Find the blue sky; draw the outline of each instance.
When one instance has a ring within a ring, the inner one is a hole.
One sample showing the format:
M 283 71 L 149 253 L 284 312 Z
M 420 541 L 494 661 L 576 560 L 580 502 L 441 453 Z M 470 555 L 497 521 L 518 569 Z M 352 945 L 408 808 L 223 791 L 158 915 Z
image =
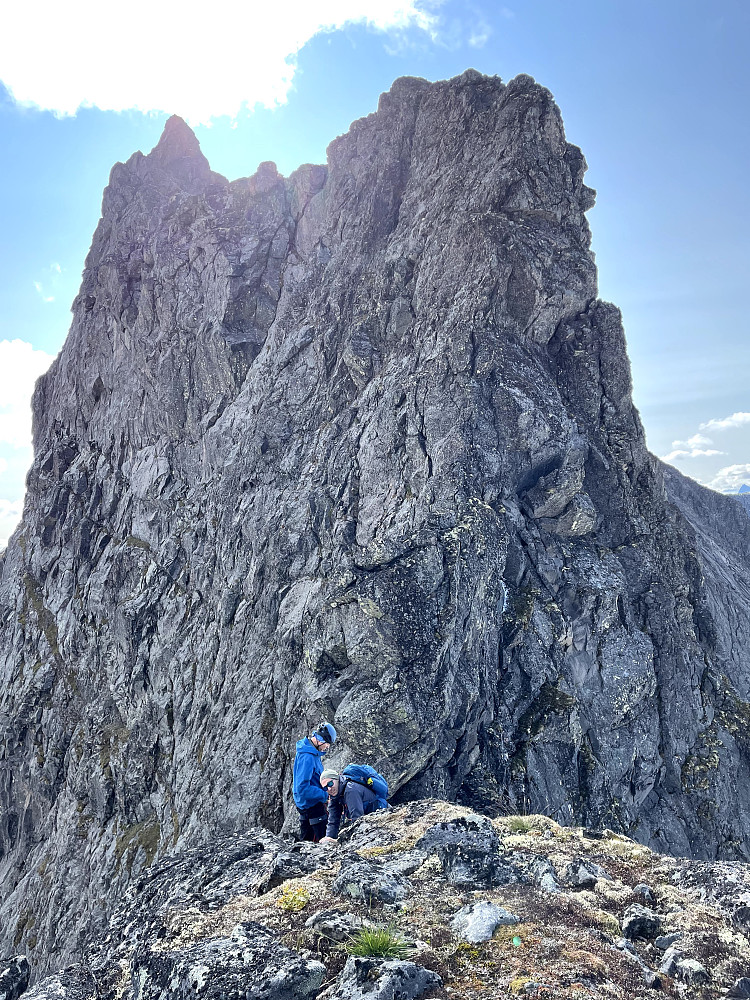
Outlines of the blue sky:
M 41 5 L 5 14 L 0 46 L 0 140 L 2 144 L 0 294 L 0 546 L 20 512 L 25 471 L 30 463 L 28 401 L 33 382 L 66 338 L 70 313 L 111 165 L 156 144 L 168 113 L 174 111 L 189 119 L 213 168 L 232 178 L 251 174 L 261 160 L 272 159 L 286 175 L 302 162 L 324 162 L 326 144 L 354 120 L 376 109 L 378 96 L 401 74 L 440 80 L 472 67 L 507 79 L 527 72 L 551 90 L 561 108 L 569 140 L 581 146 L 589 164 L 588 183 L 599 191 L 597 205 L 589 214 L 600 277 L 600 294 L 623 309 L 636 395 L 651 449 L 700 481 L 724 490 L 750 480 L 749 332 L 745 301 L 750 261 L 750 189 L 746 180 L 750 148 L 750 2 L 719 0 L 710 5 L 686 0 L 508 0 L 507 4 L 476 0 L 332 0 L 317 3 L 281 0 L 261 13 L 216 0 L 200 32 L 185 23 L 183 5 L 132 0 L 127 19 L 104 11 L 94 24 L 81 0 L 63 6 L 44 0 Z

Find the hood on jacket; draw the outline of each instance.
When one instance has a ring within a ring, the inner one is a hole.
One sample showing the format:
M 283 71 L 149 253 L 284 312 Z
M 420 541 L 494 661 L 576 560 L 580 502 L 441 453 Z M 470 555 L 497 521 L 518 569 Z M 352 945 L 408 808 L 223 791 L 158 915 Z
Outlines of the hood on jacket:
M 307 753 L 320 757 L 320 751 L 314 747 L 307 737 L 296 741 L 296 753 Z

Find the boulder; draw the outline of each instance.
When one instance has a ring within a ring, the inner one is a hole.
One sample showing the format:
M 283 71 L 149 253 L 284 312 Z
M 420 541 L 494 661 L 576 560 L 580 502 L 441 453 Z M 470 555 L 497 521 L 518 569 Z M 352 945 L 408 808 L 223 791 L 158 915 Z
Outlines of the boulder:
M 622 923 L 622 931 L 624 936 L 630 939 L 641 938 L 652 939 L 659 935 L 662 927 L 661 917 L 652 910 L 639 904 L 632 904 L 625 912 Z
M 370 957 L 350 957 L 333 986 L 320 995 L 319 1000 L 416 1000 L 428 990 L 443 984 L 439 975 L 411 962 L 381 959 Z
M 357 915 L 340 910 L 330 909 L 316 913 L 307 919 L 305 925 L 320 935 L 336 941 L 345 942 L 365 926 L 372 926 L 371 922 Z
M 724 1000 L 747 1000 L 750 996 L 750 978 L 746 977 L 742 977 L 736 981 L 724 996 Z
M 575 889 L 593 889 L 599 879 L 610 880 L 610 876 L 603 867 L 589 860 L 580 858 L 567 865 L 562 874 L 562 880 L 565 885 Z
M 377 902 L 388 903 L 395 903 L 405 898 L 408 891 L 407 881 L 401 876 L 389 874 L 382 865 L 372 861 L 363 859 L 355 852 L 341 859 L 340 871 L 332 886 L 333 892 L 354 900 L 361 900 L 369 904 Z
M 519 918 L 498 905 L 488 901 L 479 901 L 463 907 L 451 919 L 450 924 L 455 933 L 470 943 L 477 943 L 490 940 L 498 926 L 515 924 L 519 922 Z
M 209 938 L 189 947 L 174 951 L 143 949 L 135 955 L 132 965 L 133 1000 L 182 1000 L 186 995 L 204 1000 L 224 1000 L 228 997 L 240 996 L 247 1000 L 314 1000 L 320 990 L 325 974 L 325 966 L 320 962 L 302 957 L 280 944 L 275 936 L 258 924 L 248 921 L 237 926 L 229 938 Z
M 0 1000 L 17 1000 L 28 987 L 30 976 L 30 966 L 26 957 L 22 955 L 11 959 L 0 968 Z

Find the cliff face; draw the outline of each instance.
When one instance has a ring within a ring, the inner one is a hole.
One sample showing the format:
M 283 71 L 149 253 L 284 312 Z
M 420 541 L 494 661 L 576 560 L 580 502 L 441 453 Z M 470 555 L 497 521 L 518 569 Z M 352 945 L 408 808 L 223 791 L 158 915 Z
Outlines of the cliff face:
M 620 830 L 660 850 L 701 856 L 746 857 L 750 852 L 747 642 L 738 626 L 747 599 L 748 544 L 732 540 L 733 559 L 709 573 L 688 509 L 671 504 L 632 403 L 624 337 L 617 309 L 598 300 L 585 211 L 594 203 L 580 150 L 566 143 L 560 115 L 548 92 L 525 76 L 504 84 L 471 71 L 447 83 L 399 79 L 374 113 L 330 145 L 327 168 L 306 166 L 284 180 L 271 164 L 232 184 L 212 172 L 185 123 L 171 118 L 156 149 L 114 167 L 64 348 L 34 398 L 35 454 L 23 523 L 7 548 L 0 583 L 0 708 L 3 728 L 0 815 L 1 932 L 8 947 L 36 950 L 48 967 L 70 960 L 80 940 L 104 926 L 114 892 L 159 854 L 258 822 L 277 830 L 294 819 L 290 796 L 293 741 L 325 715 L 342 734 L 335 761 L 367 760 L 385 772 L 401 801 L 430 794 L 459 800 L 491 813 L 522 809 Z M 728 539 L 715 535 L 711 567 L 719 567 Z M 712 505 L 708 491 L 683 483 L 685 493 Z

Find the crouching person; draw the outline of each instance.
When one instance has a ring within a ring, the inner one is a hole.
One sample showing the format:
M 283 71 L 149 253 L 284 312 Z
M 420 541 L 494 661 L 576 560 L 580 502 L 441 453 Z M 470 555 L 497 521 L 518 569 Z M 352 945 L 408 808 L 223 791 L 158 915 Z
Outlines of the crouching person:
M 320 784 L 328 796 L 328 814 L 326 834 L 320 843 L 331 844 L 336 843 L 342 821 L 353 821 L 378 809 L 387 808 L 387 783 L 376 771 L 363 765 L 349 765 L 342 774 L 330 769 L 323 770 L 320 779 Z M 364 771 L 361 779 L 358 769 Z M 356 772 L 357 777 L 351 776 L 351 771 Z

